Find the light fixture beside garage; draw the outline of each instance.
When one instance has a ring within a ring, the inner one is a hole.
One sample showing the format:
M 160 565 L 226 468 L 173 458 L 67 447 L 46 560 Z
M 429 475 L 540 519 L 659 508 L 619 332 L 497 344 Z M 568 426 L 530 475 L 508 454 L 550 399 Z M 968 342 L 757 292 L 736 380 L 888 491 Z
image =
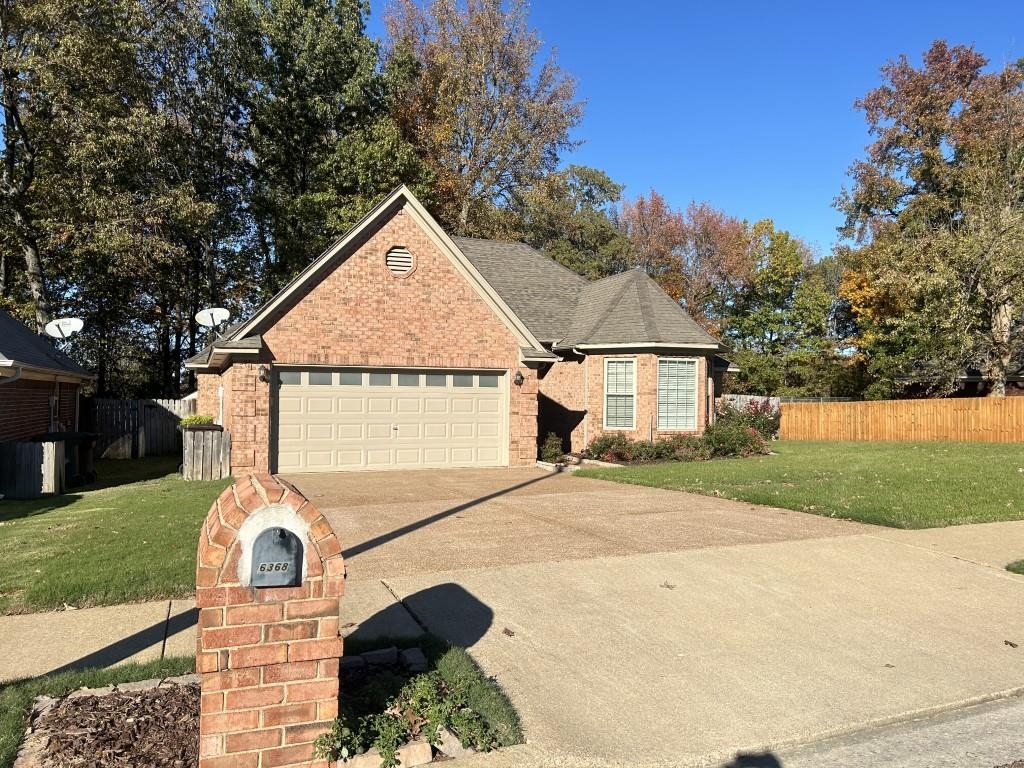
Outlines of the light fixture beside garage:
M 261 365 L 258 370 L 258 380 L 262 383 L 269 383 L 270 379 L 270 371 L 267 365 Z
M 524 377 L 521 371 L 517 370 L 513 378 L 513 381 L 516 386 L 521 386 L 524 382 Z
M 414 267 L 413 257 L 407 248 L 401 246 L 397 246 L 390 249 L 386 254 L 385 261 L 387 267 L 396 277 L 404 277 L 411 273 Z

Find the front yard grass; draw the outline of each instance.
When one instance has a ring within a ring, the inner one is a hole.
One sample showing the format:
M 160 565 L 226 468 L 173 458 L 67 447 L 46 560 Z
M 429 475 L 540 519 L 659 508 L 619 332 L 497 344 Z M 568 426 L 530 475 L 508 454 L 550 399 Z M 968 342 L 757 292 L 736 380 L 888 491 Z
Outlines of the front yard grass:
M 93 669 L 60 673 L 0 685 L 0 768 L 12 768 L 20 745 L 24 737 L 28 714 L 35 698 L 42 695 L 58 698 L 82 687 L 98 688 L 112 684 L 157 678 L 172 677 L 195 672 L 195 657 L 170 657 L 147 663 L 131 663 L 107 669 Z
M 0 500 L 0 558 L 5 565 L 0 571 L 0 613 L 8 614 L 55 609 L 65 606 L 85 607 L 191 595 L 194 590 L 195 558 L 199 529 L 212 503 L 230 481 L 184 482 L 177 473 L 178 457 L 156 457 L 147 459 L 97 462 L 98 483 L 63 495 L 33 500 Z
M 1024 446 L 1012 444 L 940 443 L 795 442 L 781 441 L 770 444 L 776 455 L 698 462 L 639 465 L 616 469 L 588 469 L 577 473 L 582 476 L 692 492 L 897 528 L 923 528 L 1024 519 Z

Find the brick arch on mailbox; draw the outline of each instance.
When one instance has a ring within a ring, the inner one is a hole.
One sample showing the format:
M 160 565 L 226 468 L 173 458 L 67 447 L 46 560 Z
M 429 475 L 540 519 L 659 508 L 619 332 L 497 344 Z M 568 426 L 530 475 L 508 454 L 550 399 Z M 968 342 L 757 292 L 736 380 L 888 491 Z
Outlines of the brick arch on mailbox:
M 319 605 L 331 600 L 335 605 L 344 592 L 345 570 L 340 544 L 330 525 L 315 505 L 290 485 L 268 474 L 242 476 L 225 490 L 211 507 L 201 529 L 197 555 L 196 594 L 200 628 L 230 624 L 225 618 L 231 607 L 258 603 L 289 605 L 287 611 L 315 616 Z M 268 507 L 284 507 L 293 511 L 308 527 L 307 539 L 304 543 L 305 577 L 300 586 L 256 589 L 242 585 L 238 568 L 243 553 L 238 533 L 248 517 Z M 202 647 L 201 641 L 197 656 L 198 671 L 214 671 L 225 668 L 225 660 L 216 658 L 217 652 Z M 309 640 L 337 637 L 336 614 L 323 616 L 317 637 Z

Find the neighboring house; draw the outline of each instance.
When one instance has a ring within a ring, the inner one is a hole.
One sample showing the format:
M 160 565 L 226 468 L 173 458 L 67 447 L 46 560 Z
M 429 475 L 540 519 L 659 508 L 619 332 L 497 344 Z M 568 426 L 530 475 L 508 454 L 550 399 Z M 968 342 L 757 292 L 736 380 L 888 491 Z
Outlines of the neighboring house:
M 703 431 L 713 410 L 715 354 L 724 348 L 643 272 L 631 271 L 591 283 L 524 244 L 449 237 L 405 187 L 400 187 L 244 323 L 239 323 L 185 364 L 198 374 L 199 413 L 212 415 L 231 432 L 233 471 L 307 472 L 358 469 L 528 465 L 536 462 L 538 442 L 551 430 L 562 436 L 565 448 L 579 451 L 600 434 L 615 431 L 636 439 Z
M 94 377 L 55 347 L 49 339 L 36 334 L 4 311 L 0 310 L 0 441 L 14 441 L 27 439 L 48 432 L 62 430 L 78 430 L 78 399 L 82 386 Z

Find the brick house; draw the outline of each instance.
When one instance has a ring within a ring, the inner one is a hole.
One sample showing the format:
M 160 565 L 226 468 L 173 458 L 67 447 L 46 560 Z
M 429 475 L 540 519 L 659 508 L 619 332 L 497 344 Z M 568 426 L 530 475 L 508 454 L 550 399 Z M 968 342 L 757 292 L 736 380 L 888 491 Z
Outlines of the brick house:
M 60 430 L 76 431 L 78 426 L 78 399 L 82 386 L 94 377 L 55 347 L 49 340 L 34 333 L 19 321 L 0 309 L 0 442 L 24 440 L 48 432 Z
M 677 433 L 701 433 L 711 417 L 722 346 L 641 271 L 631 271 L 591 283 L 524 244 L 449 237 L 406 188 L 401 186 L 252 316 L 185 363 L 197 373 L 199 412 L 211 415 L 232 434 L 232 471 L 302 472 L 429 467 L 530 465 L 536 461 L 538 440 L 551 431 L 561 435 L 566 449 L 579 450 L 607 430 L 645 439 Z

